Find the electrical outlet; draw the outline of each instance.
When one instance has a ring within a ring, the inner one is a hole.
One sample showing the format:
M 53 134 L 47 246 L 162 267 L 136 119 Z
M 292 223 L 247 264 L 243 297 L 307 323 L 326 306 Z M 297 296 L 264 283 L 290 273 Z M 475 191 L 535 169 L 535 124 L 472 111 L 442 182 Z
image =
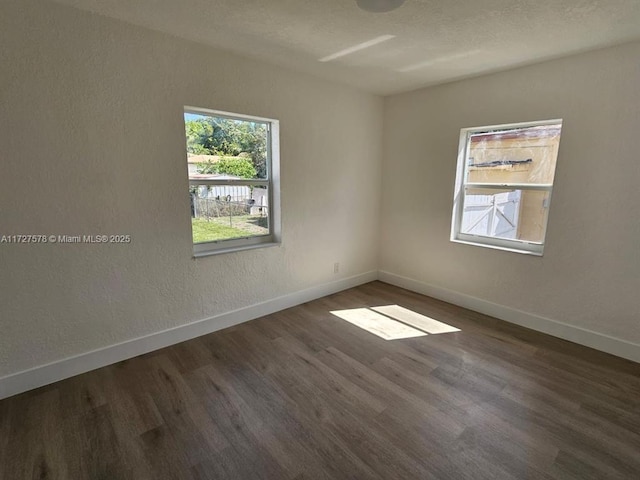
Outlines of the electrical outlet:
M 335 262 L 334 265 L 334 274 L 340 273 L 339 272 L 339 268 L 340 266 L 339 262 Z

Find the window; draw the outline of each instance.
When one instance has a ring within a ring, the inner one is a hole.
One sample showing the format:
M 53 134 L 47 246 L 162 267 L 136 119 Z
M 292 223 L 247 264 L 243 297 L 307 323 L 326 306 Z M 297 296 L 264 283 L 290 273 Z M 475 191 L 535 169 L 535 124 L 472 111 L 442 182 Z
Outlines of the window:
M 452 224 L 451 241 L 538 255 L 542 255 L 562 125 L 562 120 L 545 121 L 474 128 L 466 128 L 461 130 Z
M 279 205 L 279 122 L 275 120 L 189 107 L 185 107 L 184 116 L 186 136 L 188 173 L 194 255 L 200 256 L 262 246 L 278 244 L 280 234 Z

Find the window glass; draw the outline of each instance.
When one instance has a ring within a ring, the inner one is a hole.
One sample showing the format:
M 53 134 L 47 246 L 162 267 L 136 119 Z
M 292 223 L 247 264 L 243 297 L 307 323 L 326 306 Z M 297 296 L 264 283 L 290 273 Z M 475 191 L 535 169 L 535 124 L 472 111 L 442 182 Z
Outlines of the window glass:
M 273 147 L 278 145 L 278 122 L 273 120 L 186 107 L 184 114 L 192 230 L 195 253 L 220 251 L 267 243 L 278 242 L 278 214 L 276 210 L 278 187 L 277 183 L 278 149 Z
M 452 224 L 451 240 L 527 253 L 542 254 L 545 236 L 560 140 L 562 121 L 556 120 L 542 122 L 461 129 L 461 135 Z

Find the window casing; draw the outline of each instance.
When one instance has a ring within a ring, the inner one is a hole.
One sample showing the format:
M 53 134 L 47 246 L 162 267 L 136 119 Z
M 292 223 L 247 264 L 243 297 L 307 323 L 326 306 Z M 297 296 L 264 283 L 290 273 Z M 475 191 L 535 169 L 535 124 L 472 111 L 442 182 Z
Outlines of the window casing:
M 543 255 L 547 222 L 561 132 L 562 119 L 461 129 L 452 220 L 451 241 L 535 255 Z
M 189 184 L 189 195 L 191 206 L 193 249 L 195 257 L 275 245 L 280 244 L 279 128 L 278 120 L 193 107 L 184 107 L 185 119 Z M 254 149 L 259 151 L 260 161 L 256 160 L 254 153 L 242 151 L 242 144 L 236 146 L 232 138 L 237 126 L 254 131 L 254 137 L 264 133 L 263 143 Z M 189 124 L 192 120 L 211 125 L 211 131 L 202 133 L 195 145 L 207 154 L 196 155 L 192 152 L 194 140 L 189 131 Z M 219 146 L 212 145 L 210 139 L 228 134 L 231 141 L 222 141 L 224 148 L 232 142 L 235 155 L 218 151 Z M 238 174 L 231 165 L 232 171 L 213 172 L 223 163 L 246 166 L 253 164 L 255 168 L 243 169 Z M 197 143 L 206 143 L 207 149 Z M 234 132 L 225 131 L 226 127 Z

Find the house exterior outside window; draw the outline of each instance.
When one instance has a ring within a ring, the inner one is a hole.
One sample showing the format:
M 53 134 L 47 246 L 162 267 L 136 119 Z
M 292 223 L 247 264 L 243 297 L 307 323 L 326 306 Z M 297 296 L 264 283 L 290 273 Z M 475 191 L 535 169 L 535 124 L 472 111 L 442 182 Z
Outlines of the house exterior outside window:
M 562 120 L 546 121 L 461 129 L 452 221 L 451 241 L 538 255 L 542 255 L 560 140 Z

